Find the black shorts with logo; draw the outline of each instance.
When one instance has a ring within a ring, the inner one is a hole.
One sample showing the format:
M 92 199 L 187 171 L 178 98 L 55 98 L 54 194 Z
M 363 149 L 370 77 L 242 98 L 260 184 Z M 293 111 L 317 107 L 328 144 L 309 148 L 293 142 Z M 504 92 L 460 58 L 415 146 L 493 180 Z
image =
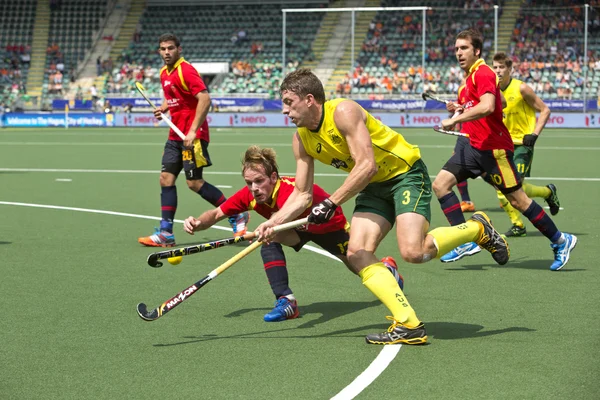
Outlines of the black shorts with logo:
M 513 152 L 501 149 L 491 150 L 479 150 L 472 147 L 470 143 L 463 142 L 459 149 L 458 142 L 455 148 L 455 152 L 443 167 L 442 169 L 452 173 L 456 178 L 458 183 L 470 178 L 475 178 L 484 174 L 486 175 L 486 180 L 504 194 L 513 192 L 521 188 L 522 183 L 522 179 L 513 160 Z
M 212 165 L 208 151 L 208 142 L 195 138 L 192 149 L 186 149 L 183 145 L 183 141 L 168 140 L 165 144 L 162 160 L 162 166 L 161 171 L 168 172 L 178 176 L 183 168 L 185 172 L 186 180 L 197 180 L 202 179 L 203 168 Z

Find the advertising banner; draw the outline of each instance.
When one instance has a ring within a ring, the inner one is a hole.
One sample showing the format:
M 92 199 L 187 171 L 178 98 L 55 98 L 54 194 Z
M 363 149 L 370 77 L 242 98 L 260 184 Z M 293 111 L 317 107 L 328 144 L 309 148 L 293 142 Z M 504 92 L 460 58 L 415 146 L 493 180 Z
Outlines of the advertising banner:
M 19 113 L 9 113 L 5 115 L 5 122 L 7 127 L 62 127 L 66 126 L 65 115 L 63 114 Z M 68 117 L 68 127 L 90 127 L 113 126 L 112 115 L 107 116 L 100 113 L 93 113 L 77 114 L 71 113 Z
M 207 118 L 210 127 L 284 127 L 295 128 L 295 126 L 285 115 L 277 113 L 210 113 Z M 430 128 L 439 123 L 449 115 L 445 112 L 435 113 L 405 113 L 373 112 L 372 115 L 390 127 L 399 128 Z M 600 128 L 600 114 L 566 113 L 552 113 L 546 127 L 551 128 Z M 165 125 L 157 120 L 149 113 L 135 113 L 129 114 L 119 113 L 114 116 L 114 126 L 147 127 Z

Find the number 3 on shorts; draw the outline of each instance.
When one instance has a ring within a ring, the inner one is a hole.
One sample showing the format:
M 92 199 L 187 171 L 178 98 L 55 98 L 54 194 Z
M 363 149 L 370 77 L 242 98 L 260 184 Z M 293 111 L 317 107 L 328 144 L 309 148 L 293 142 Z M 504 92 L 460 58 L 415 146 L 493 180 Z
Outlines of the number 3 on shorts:
M 409 190 L 405 190 L 402 195 L 404 196 L 404 198 L 402 202 L 403 205 L 405 205 L 409 204 L 411 200 L 410 197 L 410 192 Z

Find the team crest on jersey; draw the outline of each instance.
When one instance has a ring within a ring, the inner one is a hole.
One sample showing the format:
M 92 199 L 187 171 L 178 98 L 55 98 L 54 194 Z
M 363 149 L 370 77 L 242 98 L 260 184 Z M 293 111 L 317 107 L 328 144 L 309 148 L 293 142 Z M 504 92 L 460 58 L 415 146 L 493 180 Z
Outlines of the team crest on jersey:
M 327 133 L 331 141 L 334 145 L 339 145 L 341 142 L 342 144 L 342 138 L 338 135 L 336 135 L 333 129 L 331 131 L 330 129 Z
M 164 84 L 165 87 L 171 85 L 171 82 L 168 80 L 166 80 L 165 79 Z
M 331 165 L 336 168 L 338 169 L 341 168 L 348 168 L 348 164 L 345 161 L 337 159 L 338 158 L 333 158 L 331 162 Z

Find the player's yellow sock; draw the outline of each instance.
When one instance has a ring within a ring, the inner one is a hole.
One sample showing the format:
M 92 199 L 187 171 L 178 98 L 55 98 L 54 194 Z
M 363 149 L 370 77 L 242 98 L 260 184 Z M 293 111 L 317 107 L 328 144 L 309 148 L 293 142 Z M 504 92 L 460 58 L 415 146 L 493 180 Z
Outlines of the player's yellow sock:
M 421 322 L 416 315 L 414 310 L 409 303 L 393 276 L 383 263 L 379 262 L 366 267 L 359 272 L 359 276 L 362 278 L 362 282 L 391 312 L 395 320 L 410 328 L 418 326 Z
M 500 202 L 501 206 L 508 215 L 510 219 L 512 224 L 520 227 L 524 227 L 523 221 L 520 212 L 513 207 L 505 196 L 499 191 L 497 191 L 497 196 Z
M 549 188 L 545 186 L 540 186 L 532 185 L 528 183 L 523 183 L 522 187 L 525 192 L 529 198 L 548 198 L 551 194 L 551 192 Z
M 483 232 L 483 226 L 479 223 L 473 220 L 468 220 L 465 223 L 449 227 L 442 227 L 434 229 L 427 234 L 433 237 L 438 250 L 436 257 L 437 259 L 462 244 L 470 242 L 476 242 L 481 236 Z

